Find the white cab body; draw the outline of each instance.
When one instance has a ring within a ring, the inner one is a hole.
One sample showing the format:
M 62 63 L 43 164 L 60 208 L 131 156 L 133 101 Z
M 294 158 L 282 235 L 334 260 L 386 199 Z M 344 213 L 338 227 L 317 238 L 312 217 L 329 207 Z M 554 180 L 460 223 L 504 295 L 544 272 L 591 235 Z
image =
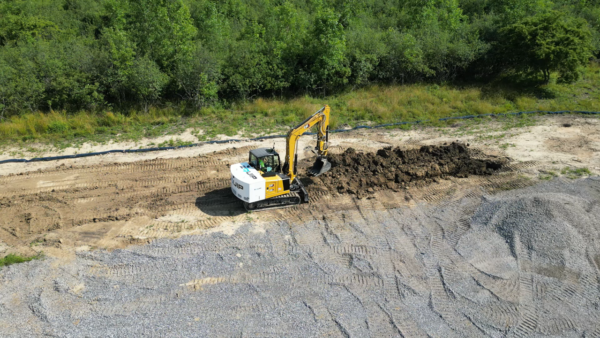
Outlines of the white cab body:
M 265 199 L 266 187 L 266 181 L 257 170 L 256 170 L 246 162 L 232 165 L 230 166 L 231 174 L 231 190 L 236 197 L 247 203 L 253 203 Z

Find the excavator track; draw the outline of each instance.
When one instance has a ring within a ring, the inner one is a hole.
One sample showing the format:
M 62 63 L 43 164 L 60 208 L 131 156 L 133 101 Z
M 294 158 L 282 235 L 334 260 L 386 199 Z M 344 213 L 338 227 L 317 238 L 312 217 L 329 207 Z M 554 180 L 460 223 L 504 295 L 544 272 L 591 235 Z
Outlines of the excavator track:
M 251 203 L 244 202 L 244 206 L 247 211 L 252 211 L 283 208 L 301 204 L 302 200 L 300 194 L 296 192 L 290 192 L 290 193 L 283 195 L 263 200 L 257 202 Z

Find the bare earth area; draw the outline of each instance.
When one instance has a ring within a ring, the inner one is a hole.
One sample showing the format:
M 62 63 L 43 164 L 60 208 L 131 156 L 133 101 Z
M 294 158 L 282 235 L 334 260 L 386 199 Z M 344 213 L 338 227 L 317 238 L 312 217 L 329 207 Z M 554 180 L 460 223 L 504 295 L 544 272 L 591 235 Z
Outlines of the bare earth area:
M 600 170 L 600 119 L 577 116 L 539 117 L 534 126 L 504 130 L 492 123 L 482 130 L 460 125 L 445 129 L 353 131 L 332 137 L 332 171 L 321 177 L 304 180 L 311 198 L 310 204 L 249 214 L 229 190 L 229 165 L 246 160 L 249 149 L 272 145 L 272 141 L 208 146 L 140 155 L 114 155 L 46 163 L 0 165 L 0 252 L 31 255 L 43 250 L 47 258 L 0 269 L 0 335 L 10 337 L 37 336 L 78 337 L 132 336 L 181 337 L 201 336 L 288 337 L 328 336 L 535 337 L 600 337 L 600 182 L 595 177 L 573 180 L 569 173 L 578 168 L 596 175 Z M 310 151 L 300 153 L 303 169 L 311 163 Z M 299 149 L 313 146 L 314 139 L 304 137 Z M 275 140 L 275 149 L 284 150 L 283 140 Z

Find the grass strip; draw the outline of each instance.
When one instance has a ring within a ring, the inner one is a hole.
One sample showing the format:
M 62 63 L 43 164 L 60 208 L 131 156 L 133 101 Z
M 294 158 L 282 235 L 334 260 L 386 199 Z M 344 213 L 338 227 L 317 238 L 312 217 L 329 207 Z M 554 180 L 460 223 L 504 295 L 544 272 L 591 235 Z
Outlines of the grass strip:
M 39 254 L 34 256 L 22 256 L 15 254 L 9 254 L 6 256 L 0 259 L 0 267 L 9 266 L 9 265 L 21 263 L 31 261 L 35 259 L 39 259 L 43 257 L 43 254 Z

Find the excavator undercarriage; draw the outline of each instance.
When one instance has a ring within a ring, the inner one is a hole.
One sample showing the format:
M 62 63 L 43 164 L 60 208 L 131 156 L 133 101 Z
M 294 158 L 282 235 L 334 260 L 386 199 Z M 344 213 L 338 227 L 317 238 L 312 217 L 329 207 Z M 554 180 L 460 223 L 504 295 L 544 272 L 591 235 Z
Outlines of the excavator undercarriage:
M 251 211 L 274 209 L 303 204 L 303 195 L 307 198 L 306 190 L 303 194 L 297 192 L 291 192 L 287 194 L 276 197 L 263 200 L 257 202 L 251 203 L 244 202 L 244 206 L 246 210 Z

